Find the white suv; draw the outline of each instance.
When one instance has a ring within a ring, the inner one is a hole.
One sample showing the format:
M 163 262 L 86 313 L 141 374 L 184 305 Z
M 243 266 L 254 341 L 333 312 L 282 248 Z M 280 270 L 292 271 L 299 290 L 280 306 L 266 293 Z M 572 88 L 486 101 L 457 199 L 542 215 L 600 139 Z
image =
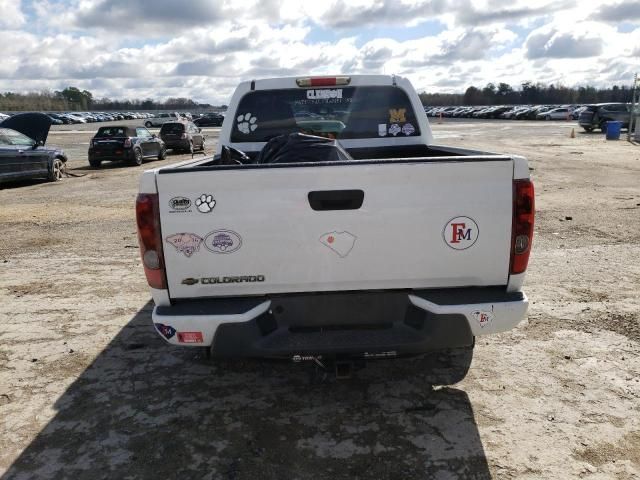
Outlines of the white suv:
M 171 113 L 161 113 L 154 117 L 149 119 L 145 123 L 146 128 L 162 126 L 164 123 L 180 121 L 181 117 L 176 111 Z

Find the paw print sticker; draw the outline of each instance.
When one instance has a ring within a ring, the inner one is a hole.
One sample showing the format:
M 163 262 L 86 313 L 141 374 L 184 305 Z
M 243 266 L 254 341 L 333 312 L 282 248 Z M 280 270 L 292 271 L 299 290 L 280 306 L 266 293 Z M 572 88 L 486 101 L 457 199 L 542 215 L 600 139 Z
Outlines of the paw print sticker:
M 254 131 L 257 127 L 257 118 L 250 113 L 246 113 L 237 117 L 238 130 L 244 134 L 248 134 Z
M 199 212 L 204 213 L 208 213 L 212 211 L 216 204 L 216 202 L 211 195 L 203 194 L 195 200 L 195 204 Z

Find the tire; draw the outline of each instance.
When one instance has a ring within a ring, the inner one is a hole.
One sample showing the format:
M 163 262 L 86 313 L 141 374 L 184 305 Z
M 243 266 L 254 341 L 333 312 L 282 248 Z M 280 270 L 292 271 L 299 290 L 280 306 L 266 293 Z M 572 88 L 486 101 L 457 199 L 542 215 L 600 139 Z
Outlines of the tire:
M 52 182 L 56 182 L 61 180 L 63 176 L 66 166 L 65 162 L 59 158 L 54 158 L 51 169 L 48 176 L 48 180 Z
M 138 166 L 142 165 L 143 160 L 143 156 L 141 151 L 139 148 L 135 148 L 134 151 L 134 157 L 132 161 L 131 160 L 132 165 Z
M 167 151 L 166 147 L 162 146 L 158 155 L 158 160 L 162 160 L 166 159 L 167 155 Z
M 145 127 L 149 128 L 153 126 L 152 122 L 150 121 L 145 122 Z
M 96 159 L 89 158 L 89 165 L 93 168 L 100 168 L 101 164 L 101 161 Z
M 583 127 L 585 131 L 589 133 L 593 132 L 594 128 L 592 127 Z

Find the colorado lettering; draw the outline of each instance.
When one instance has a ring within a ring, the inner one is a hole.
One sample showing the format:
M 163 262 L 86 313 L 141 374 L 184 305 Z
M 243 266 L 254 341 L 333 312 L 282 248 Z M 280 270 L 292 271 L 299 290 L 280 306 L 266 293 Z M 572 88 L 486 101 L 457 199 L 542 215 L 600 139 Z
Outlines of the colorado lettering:
M 205 277 L 200 279 L 202 284 L 214 284 L 237 283 L 246 283 L 265 282 L 265 275 L 256 275 L 254 276 L 234 276 L 212 277 Z

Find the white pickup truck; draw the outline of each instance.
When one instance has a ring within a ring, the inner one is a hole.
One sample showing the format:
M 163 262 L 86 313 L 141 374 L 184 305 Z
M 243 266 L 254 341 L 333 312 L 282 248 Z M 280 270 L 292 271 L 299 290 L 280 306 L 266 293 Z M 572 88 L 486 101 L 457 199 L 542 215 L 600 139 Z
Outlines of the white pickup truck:
M 526 315 L 528 301 L 522 289 L 532 241 L 534 218 L 534 193 L 526 158 L 434 145 L 428 121 L 418 96 L 408 80 L 397 76 L 357 75 L 349 76 L 264 79 L 241 83 L 232 97 L 214 156 L 143 172 L 136 208 L 142 259 L 155 304 L 152 317 L 157 332 L 172 345 L 205 347 L 213 356 L 304 359 L 393 357 L 473 348 L 475 336 L 503 332 L 516 326 Z

